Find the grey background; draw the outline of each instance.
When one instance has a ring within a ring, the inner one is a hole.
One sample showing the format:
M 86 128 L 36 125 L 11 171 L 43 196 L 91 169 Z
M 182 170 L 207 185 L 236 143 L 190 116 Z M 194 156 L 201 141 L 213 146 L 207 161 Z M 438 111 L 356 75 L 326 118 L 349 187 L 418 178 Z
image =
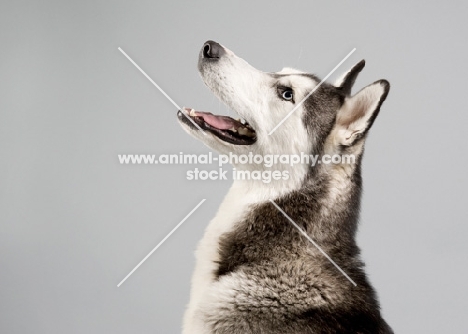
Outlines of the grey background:
M 259 2 L 101 1 L 1 1 L 0 12 L 0 333 L 178 333 L 189 292 L 189 281 L 194 265 L 193 251 L 208 221 L 212 218 L 231 182 L 188 182 L 184 173 L 195 166 L 126 166 L 118 164 L 117 153 L 208 153 L 208 149 L 185 134 L 176 122 L 175 109 L 117 50 L 120 45 L 177 103 L 217 113 L 228 112 L 203 85 L 196 70 L 197 54 L 204 40 L 213 39 L 224 44 L 258 68 L 272 72 L 289 65 L 324 76 L 354 47 L 358 49 L 333 78 L 364 58 L 368 64 L 356 83 L 358 89 L 380 78 L 387 78 L 393 86 L 368 139 L 364 167 L 365 189 L 359 238 L 370 277 L 380 296 L 384 316 L 397 333 L 467 333 L 467 302 L 466 151 L 466 58 L 467 4 L 461 1 L 441 4 L 432 1 L 394 4 L 366 1 L 303 2 L 267 1 Z M 206 203 L 118 289 L 115 285 L 204 197 Z

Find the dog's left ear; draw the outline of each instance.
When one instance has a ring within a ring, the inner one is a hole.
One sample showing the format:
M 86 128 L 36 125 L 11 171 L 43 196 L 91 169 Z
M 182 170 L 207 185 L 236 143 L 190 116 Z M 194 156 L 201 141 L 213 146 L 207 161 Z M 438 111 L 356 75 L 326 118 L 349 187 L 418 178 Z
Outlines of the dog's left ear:
M 351 69 L 335 82 L 335 86 L 341 89 L 344 94 L 346 95 L 350 95 L 352 87 L 353 86 L 358 75 L 361 72 L 365 65 L 365 60 L 361 60 L 361 61 L 351 68 Z
M 379 112 L 381 106 L 386 98 L 390 88 L 389 82 L 385 80 L 379 80 L 363 89 L 353 96 L 347 96 L 337 115 L 336 122 L 338 142 L 340 145 L 351 146 L 364 136 L 372 125 Z

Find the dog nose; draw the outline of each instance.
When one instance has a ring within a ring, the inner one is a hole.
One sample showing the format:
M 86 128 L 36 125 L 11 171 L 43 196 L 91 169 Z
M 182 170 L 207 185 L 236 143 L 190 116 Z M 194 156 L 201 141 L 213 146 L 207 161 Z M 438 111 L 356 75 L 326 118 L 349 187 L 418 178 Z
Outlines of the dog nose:
M 225 52 L 224 48 L 218 43 L 213 41 L 206 41 L 203 47 L 203 57 L 206 58 L 220 58 Z

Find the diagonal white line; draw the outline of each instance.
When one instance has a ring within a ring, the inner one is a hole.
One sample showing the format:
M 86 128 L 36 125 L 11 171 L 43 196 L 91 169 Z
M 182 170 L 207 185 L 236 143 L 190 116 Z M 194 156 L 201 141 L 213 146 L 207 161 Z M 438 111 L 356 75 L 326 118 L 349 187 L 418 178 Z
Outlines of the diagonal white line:
M 120 287 L 127 279 L 129 277 L 154 253 L 178 228 L 200 207 L 206 200 L 207 199 L 203 199 L 194 209 L 187 214 L 185 218 L 182 219 L 174 228 L 164 239 L 160 241 L 156 247 L 146 256 L 140 262 L 116 287 Z
M 347 59 L 355 52 L 356 48 L 354 48 L 342 61 L 337 65 L 333 69 L 325 78 L 323 78 L 321 82 L 304 98 L 281 120 L 269 133 L 268 135 L 270 135 L 277 130 L 277 128 L 283 124 L 305 100 L 306 100 L 327 80 L 329 76 L 333 74 L 339 66 L 341 66 L 343 62 Z
M 135 67 L 153 84 L 170 102 L 190 121 L 205 135 L 206 135 L 205 131 L 203 131 L 199 125 L 194 122 L 192 118 L 188 116 L 184 110 L 180 108 L 174 100 L 157 84 L 146 74 L 146 72 L 141 69 L 138 64 L 135 63 L 132 58 L 130 58 L 119 46 L 118 49 Z
M 339 267 L 322 249 L 313 239 L 290 218 L 274 201 L 270 199 L 269 201 L 290 221 L 292 225 L 298 229 L 300 233 L 306 237 L 326 258 L 351 282 L 354 286 L 357 286 L 357 284 Z

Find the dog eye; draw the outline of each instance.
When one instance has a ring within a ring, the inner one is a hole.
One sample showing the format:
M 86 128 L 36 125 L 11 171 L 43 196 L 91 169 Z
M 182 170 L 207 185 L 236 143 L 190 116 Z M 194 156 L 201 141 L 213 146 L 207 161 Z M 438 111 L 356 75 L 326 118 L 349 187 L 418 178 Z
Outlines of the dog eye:
M 281 98 L 286 101 L 290 101 L 295 102 L 293 101 L 294 97 L 294 93 L 292 89 L 287 87 L 278 87 L 278 93 Z
M 284 91 L 282 94 L 283 99 L 288 100 L 292 100 L 293 98 L 293 92 L 290 90 L 286 90 L 288 91 Z

